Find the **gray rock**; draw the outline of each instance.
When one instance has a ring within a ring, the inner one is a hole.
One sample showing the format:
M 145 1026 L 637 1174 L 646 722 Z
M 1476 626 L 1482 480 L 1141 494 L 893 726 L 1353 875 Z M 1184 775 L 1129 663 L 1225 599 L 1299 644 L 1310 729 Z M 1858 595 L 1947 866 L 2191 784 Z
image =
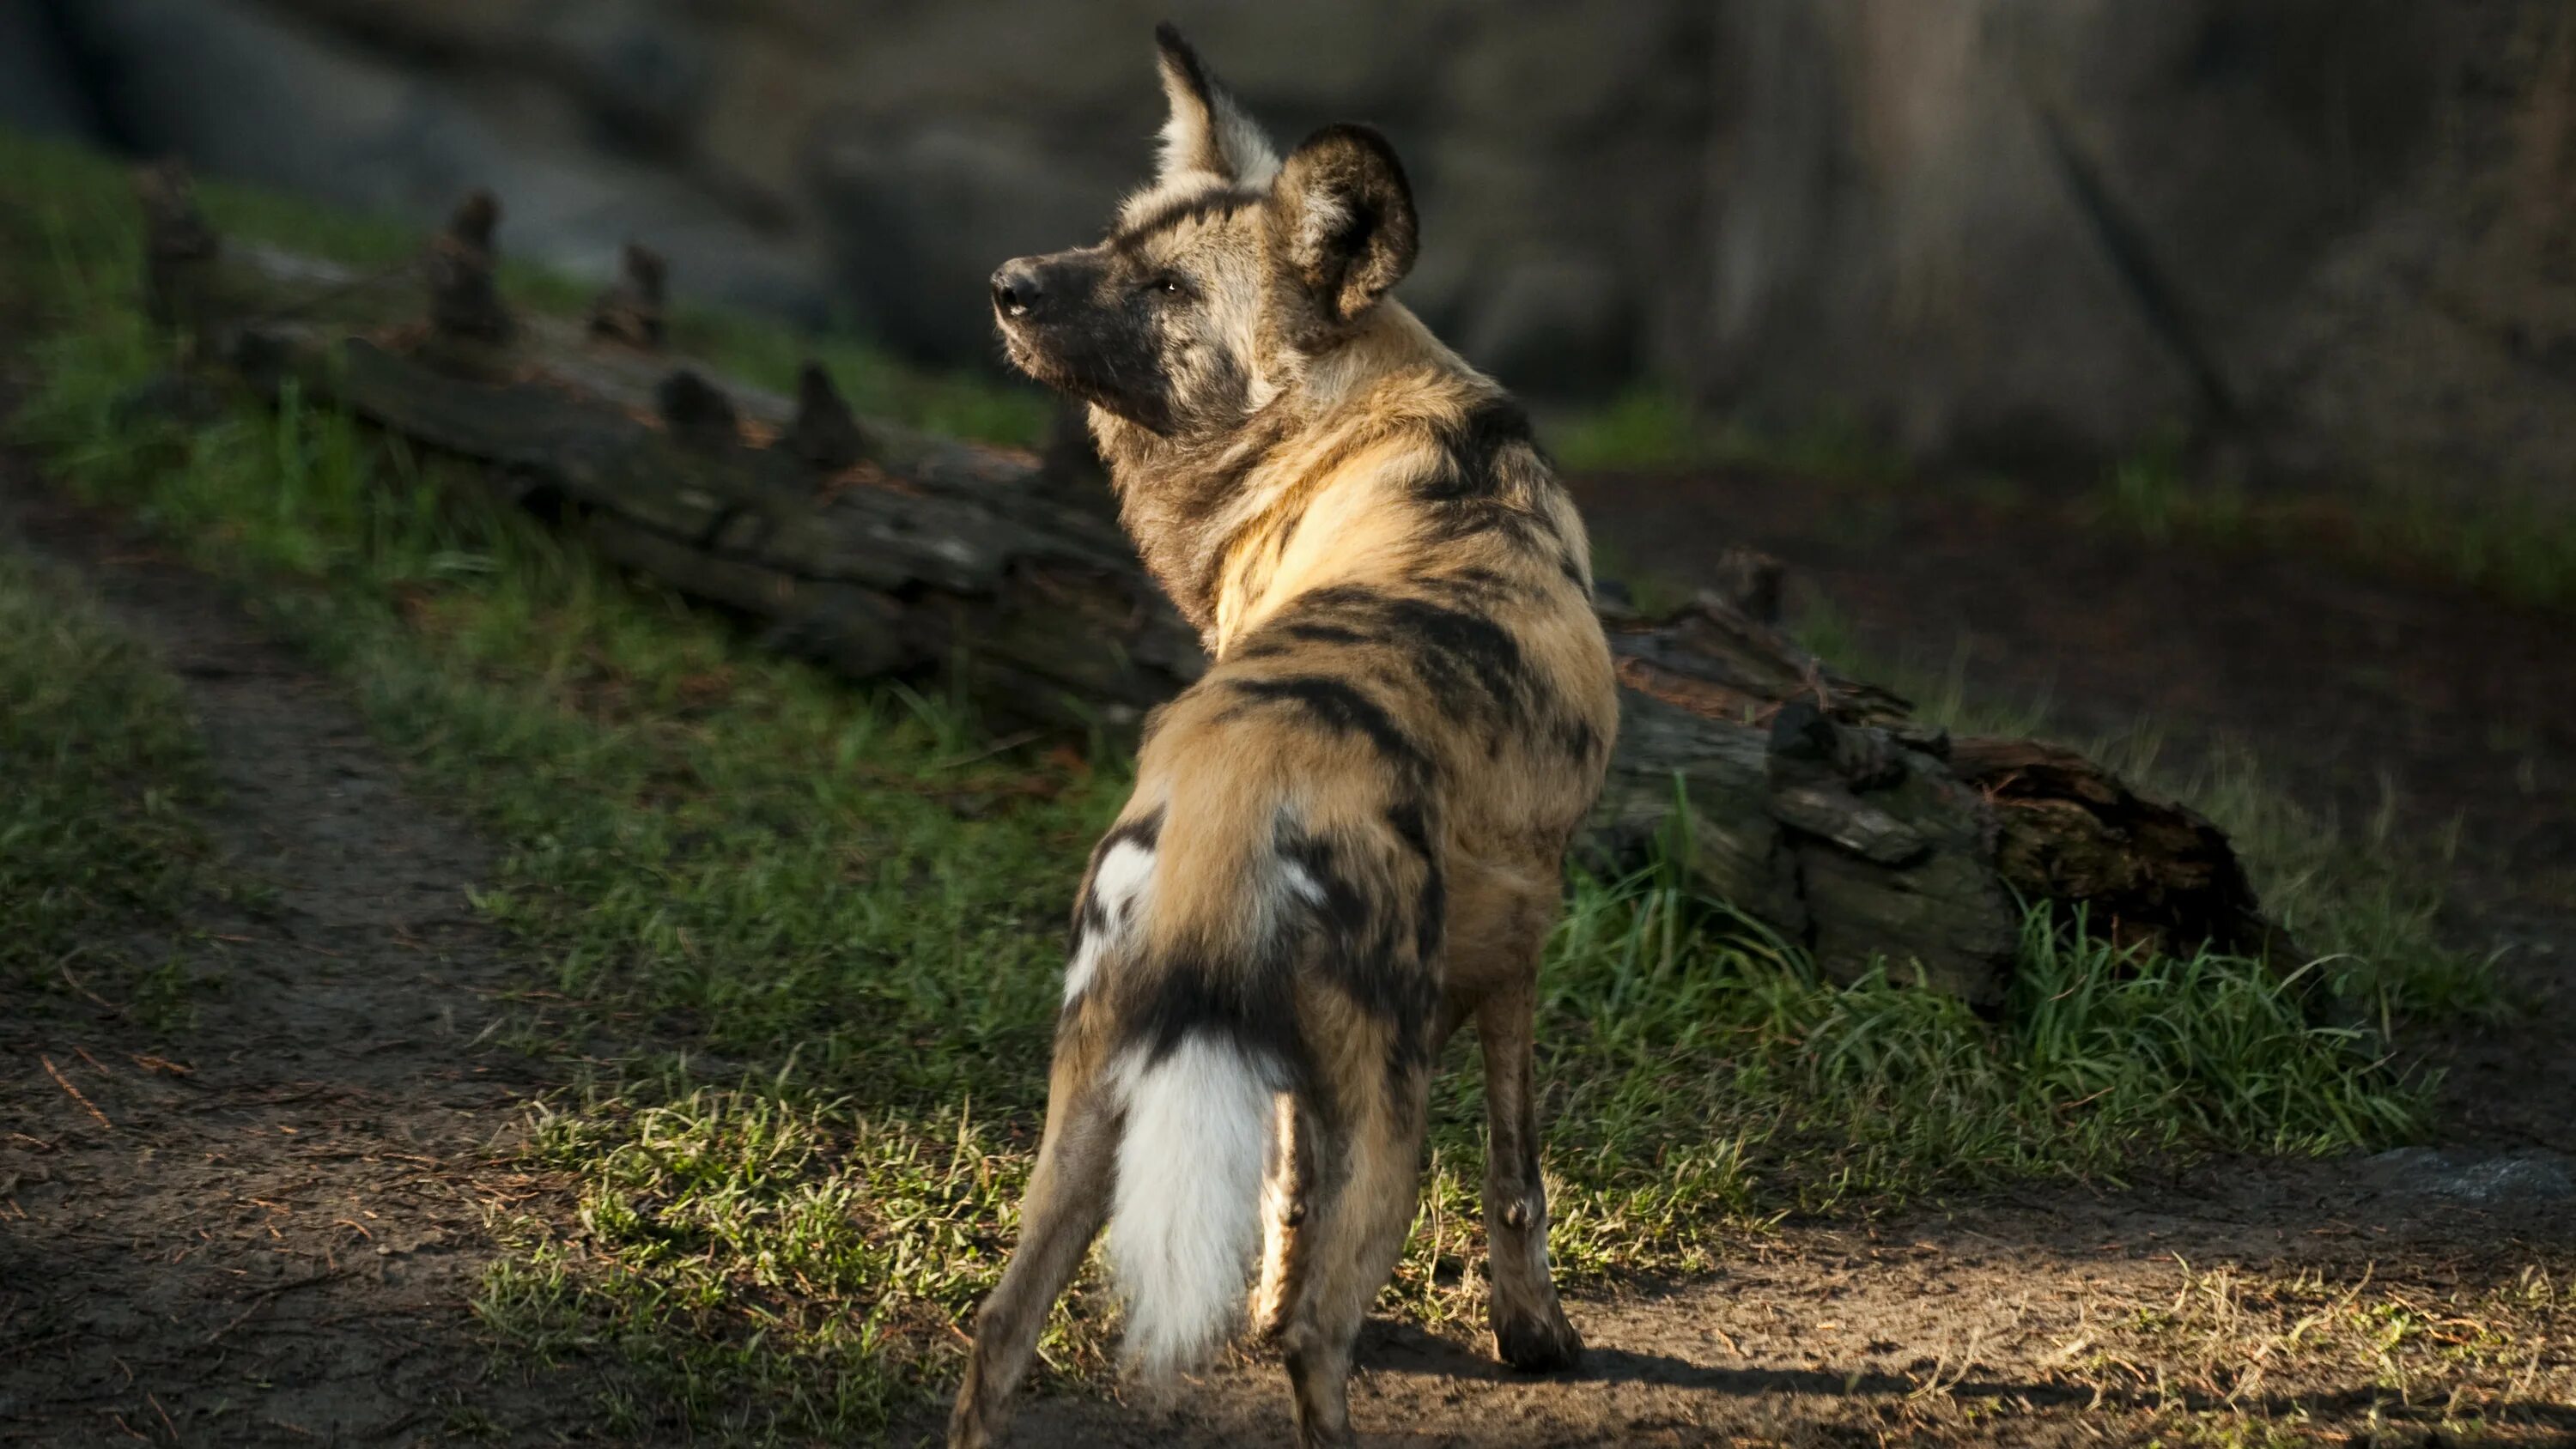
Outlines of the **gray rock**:
M 686 179 L 589 148 L 579 107 L 545 96 L 504 107 L 430 74 L 406 72 L 288 21 L 219 0 L 87 0 L 69 12 L 80 43 L 117 57 L 116 128 L 146 153 L 181 154 L 203 170 L 430 224 L 441 220 L 465 191 L 483 185 L 504 199 L 503 251 L 542 259 L 581 276 L 612 277 L 623 242 L 645 238 L 668 257 L 682 293 L 820 317 L 826 308 L 810 254 L 764 237 Z
M 706 39 L 674 5 L 658 0 L 594 0 L 586 5 L 560 7 L 547 17 L 544 37 L 569 86 L 593 116 L 600 145 L 616 152 L 683 150 L 708 101 L 713 64 Z
M 79 61 L 60 41 L 41 0 L 0 0 L 0 126 L 28 133 L 86 140 L 102 139 L 101 117 L 96 102 L 84 87 Z
M 2431 135 L 2435 55 L 2420 7 L 2372 0 L 2287 0 L 2259 7 L 2219 0 L 2138 5 L 2092 0 L 2033 6 L 1998 0 L 1923 7 L 1908 0 L 1841 0 L 1841 4 L 1735 6 L 1723 41 L 1744 97 L 1720 171 L 1705 379 L 1711 388 L 1785 415 L 1835 395 L 1915 453 L 2026 451 L 2035 443 L 2093 459 L 2121 453 L 2168 423 L 2209 425 L 2250 411 L 2256 361 L 2300 278 L 2316 267 L 2358 200 L 2391 190 Z
M 2382 1190 L 2408 1195 L 2440 1197 L 2484 1207 L 2511 1207 L 2546 1204 L 2576 1199 L 2576 1173 L 2562 1156 L 2541 1152 L 2482 1155 L 2451 1149 L 2408 1147 L 2377 1154 L 2360 1164 L 2368 1178 L 2382 1185 Z

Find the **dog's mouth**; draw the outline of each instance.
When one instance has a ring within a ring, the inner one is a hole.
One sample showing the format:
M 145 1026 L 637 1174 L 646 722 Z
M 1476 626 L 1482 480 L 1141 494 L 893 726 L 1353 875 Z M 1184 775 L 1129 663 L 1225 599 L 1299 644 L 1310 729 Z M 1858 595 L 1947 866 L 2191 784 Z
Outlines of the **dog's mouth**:
M 1048 380 L 1044 375 L 1045 354 L 1028 340 L 1025 326 L 997 303 L 994 307 L 994 318 L 1005 356 L 1011 365 L 1042 383 Z
M 1174 422 L 1170 406 L 1159 390 L 1138 393 L 1084 367 L 1044 341 L 1039 327 L 995 304 L 995 319 L 1007 362 L 1034 382 L 1073 399 L 1095 405 L 1158 434 L 1168 433 Z
M 1055 350 L 1045 346 L 1025 323 L 997 313 L 997 329 L 1001 338 L 1003 354 L 1008 364 L 1040 386 L 1080 401 L 1094 402 L 1115 409 L 1118 405 L 1105 389 L 1088 379 Z

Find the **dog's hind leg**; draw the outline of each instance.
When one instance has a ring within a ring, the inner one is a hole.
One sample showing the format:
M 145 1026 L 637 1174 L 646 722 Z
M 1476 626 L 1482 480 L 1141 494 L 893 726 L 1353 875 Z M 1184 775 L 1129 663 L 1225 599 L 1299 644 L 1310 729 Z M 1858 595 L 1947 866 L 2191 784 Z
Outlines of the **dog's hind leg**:
M 1262 1271 L 1250 1318 L 1256 1334 L 1273 1341 L 1286 1332 L 1301 1293 L 1310 1253 L 1311 1235 L 1305 1230 L 1316 1187 L 1316 1155 L 1320 1129 L 1314 1117 L 1293 1094 L 1284 1093 L 1278 1098 L 1273 1161 L 1265 1190 L 1265 1246 Z
M 1000 1281 L 979 1312 L 968 1367 L 950 1422 L 950 1449 L 985 1449 L 1007 1420 L 1011 1394 L 1029 1366 L 1046 1319 L 1074 1274 L 1107 1215 L 1117 1151 L 1118 1112 L 1095 1052 L 1070 1039 L 1060 1046 L 1055 1060 L 1048 1113 L 1035 1166 L 1022 1204 L 1020 1241 Z
M 1566 1317 L 1553 1284 L 1547 1253 L 1548 1214 L 1539 1162 L 1533 1061 L 1535 969 L 1516 983 L 1497 989 L 1478 1008 L 1478 1031 L 1485 1067 L 1489 1133 L 1485 1202 L 1491 1281 L 1490 1320 L 1500 1357 L 1514 1368 L 1534 1373 L 1571 1367 L 1581 1354 L 1581 1339 Z
M 1302 1292 L 1280 1343 L 1291 1383 L 1300 1449 L 1337 1449 L 1355 1443 L 1349 1421 L 1348 1393 L 1355 1343 L 1367 1311 L 1390 1276 L 1415 1211 L 1428 1083 L 1427 1070 L 1416 1068 L 1395 1073 L 1378 1066 L 1379 1080 L 1322 1115 L 1317 1150 L 1318 1167 L 1306 1221 Z

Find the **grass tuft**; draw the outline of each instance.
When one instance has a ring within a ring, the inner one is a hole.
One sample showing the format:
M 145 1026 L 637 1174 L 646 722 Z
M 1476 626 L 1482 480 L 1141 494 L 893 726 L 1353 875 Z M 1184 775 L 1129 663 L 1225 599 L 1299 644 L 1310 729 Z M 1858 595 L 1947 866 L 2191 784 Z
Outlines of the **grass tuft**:
M 108 621 L 73 580 L 0 552 L 0 763 L 8 784 L 0 792 L 0 981 L 22 992 L 95 994 L 113 976 L 129 1000 L 143 999 L 124 978 L 157 969 L 139 959 L 142 930 L 169 922 L 202 882 L 206 849 L 187 812 L 206 792 L 200 746 L 177 683 L 138 642 Z M 101 932 L 101 923 L 138 932 L 132 948 L 111 944 L 123 931 Z

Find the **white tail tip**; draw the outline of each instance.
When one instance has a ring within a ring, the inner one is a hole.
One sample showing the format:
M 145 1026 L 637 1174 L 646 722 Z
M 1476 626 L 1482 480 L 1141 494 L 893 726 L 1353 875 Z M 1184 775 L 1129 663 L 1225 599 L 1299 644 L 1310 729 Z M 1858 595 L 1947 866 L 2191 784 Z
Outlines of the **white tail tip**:
M 1109 1267 L 1126 1306 L 1125 1355 L 1133 1371 L 1157 1379 L 1201 1364 L 1234 1335 L 1261 1240 L 1261 1189 L 1271 1148 L 1276 1086 L 1257 1059 L 1226 1038 L 1194 1033 L 1153 1065 L 1133 1055 L 1123 1070 L 1126 1105 L 1108 1242 Z

